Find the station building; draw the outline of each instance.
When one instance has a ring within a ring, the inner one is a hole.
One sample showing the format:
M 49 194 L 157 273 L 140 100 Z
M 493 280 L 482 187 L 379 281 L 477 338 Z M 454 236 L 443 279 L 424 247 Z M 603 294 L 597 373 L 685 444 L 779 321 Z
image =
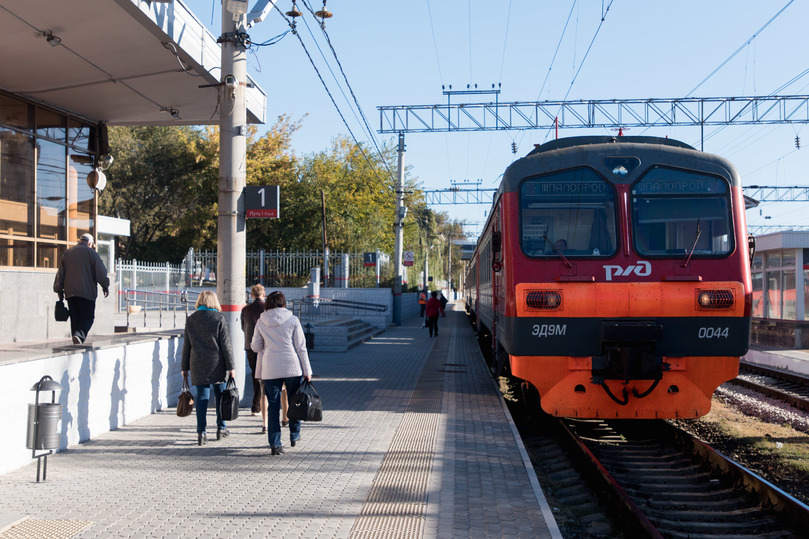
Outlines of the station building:
M 809 308 L 809 232 L 801 231 L 784 231 L 756 237 L 756 253 L 753 258 L 751 271 L 753 291 L 753 343 L 800 349 L 809 349 L 809 324 L 806 319 Z
M 61 255 L 87 231 L 97 238 L 105 262 L 114 260 L 103 234 L 114 233 L 118 224 L 97 213 L 98 196 L 103 196 L 103 181 L 98 174 L 110 163 L 106 127 L 117 125 L 199 125 L 217 123 L 221 52 L 217 39 L 180 0 L 86 0 L 67 2 L 63 0 L 5 0 L 0 7 L 0 101 L 0 344 L 69 338 L 69 324 L 54 322 L 53 308 L 56 297 L 51 288 Z M 264 123 L 266 96 L 254 81 L 248 81 L 246 97 L 248 123 Z M 94 333 L 113 333 L 114 299 L 98 300 Z

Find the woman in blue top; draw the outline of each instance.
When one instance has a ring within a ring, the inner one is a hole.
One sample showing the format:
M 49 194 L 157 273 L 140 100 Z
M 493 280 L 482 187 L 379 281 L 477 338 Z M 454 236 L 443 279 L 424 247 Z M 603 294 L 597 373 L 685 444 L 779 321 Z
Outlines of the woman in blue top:
M 208 405 L 212 385 L 214 391 L 217 428 L 216 439 L 230 435 L 221 416 L 219 403 L 224 390 L 227 375 L 235 376 L 235 365 L 228 326 L 215 292 L 205 290 L 201 293 L 196 302 L 197 311 L 190 315 L 186 321 L 182 354 L 182 374 L 185 378 L 190 372 L 192 384 L 197 388 L 196 407 L 198 446 L 207 442 L 206 426 Z

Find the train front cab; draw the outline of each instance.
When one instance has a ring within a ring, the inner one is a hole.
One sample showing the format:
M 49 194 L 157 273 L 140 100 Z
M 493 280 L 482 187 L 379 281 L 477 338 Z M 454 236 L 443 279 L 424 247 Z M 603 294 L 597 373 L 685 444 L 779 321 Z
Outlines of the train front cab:
M 739 356 L 746 354 L 750 332 L 750 284 L 746 242 L 743 199 L 737 178 L 658 166 L 624 183 L 609 184 L 588 168 L 564 173 L 562 178 L 550 176 L 522 182 L 519 193 L 506 193 L 502 204 L 516 220 L 503 219 L 504 238 L 511 238 L 503 258 L 511 263 L 500 276 L 506 289 L 513 290 L 510 308 L 498 321 L 497 338 L 507 353 L 512 374 L 536 386 L 543 410 L 555 416 L 602 418 L 658 418 L 699 417 L 709 412 L 712 394 L 720 384 L 737 376 Z M 564 254 L 556 246 L 559 237 L 567 240 Z

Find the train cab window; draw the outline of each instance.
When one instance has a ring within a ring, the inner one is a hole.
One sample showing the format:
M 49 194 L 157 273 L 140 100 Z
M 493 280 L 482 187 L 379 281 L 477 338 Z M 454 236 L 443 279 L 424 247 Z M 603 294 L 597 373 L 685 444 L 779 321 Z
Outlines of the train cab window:
M 520 237 L 523 253 L 531 257 L 558 257 L 561 252 L 566 258 L 587 257 L 607 257 L 614 254 L 617 246 L 616 235 L 615 188 L 592 169 L 582 167 L 524 180 L 520 187 Z
M 723 178 L 698 172 L 660 167 L 654 167 L 632 186 L 632 229 L 635 248 L 639 255 L 653 258 L 684 257 L 691 253 L 694 258 L 724 256 L 733 251 L 732 226 L 730 211 L 730 194 L 729 183 Z

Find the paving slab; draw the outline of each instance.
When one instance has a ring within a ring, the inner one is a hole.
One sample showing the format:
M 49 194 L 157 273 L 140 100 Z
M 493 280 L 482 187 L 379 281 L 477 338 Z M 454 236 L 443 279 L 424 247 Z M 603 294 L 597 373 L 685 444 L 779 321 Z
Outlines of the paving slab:
M 179 419 L 172 410 L 163 411 L 50 456 L 47 481 L 36 483 L 36 463 L 0 476 L 0 537 L 48 537 L 106 538 L 111 537 L 336 537 L 561 537 L 495 384 L 481 358 L 466 318 L 459 307 L 440 320 L 441 336 L 430 338 L 418 319 L 406 321 L 346 353 L 311 352 L 314 383 L 324 403 L 324 421 L 303 424 L 301 443 L 291 449 L 284 435 L 286 455 L 272 457 L 258 416 L 250 416 L 248 408 L 230 425 L 231 437 L 197 446 L 194 415 Z M 22 525 L 29 521 L 37 523 L 36 532 L 26 532 Z

